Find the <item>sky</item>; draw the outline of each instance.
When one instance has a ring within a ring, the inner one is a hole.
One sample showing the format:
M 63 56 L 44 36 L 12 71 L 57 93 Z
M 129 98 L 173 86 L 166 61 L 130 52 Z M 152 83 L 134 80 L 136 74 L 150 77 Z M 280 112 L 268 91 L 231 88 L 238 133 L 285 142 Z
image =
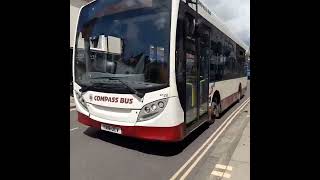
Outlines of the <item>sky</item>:
M 231 31 L 241 39 L 246 45 L 250 46 L 250 0 L 199 0 L 202 2 L 206 5 L 207 5 L 210 10 L 214 12 L 217 16 L 221 18 Z

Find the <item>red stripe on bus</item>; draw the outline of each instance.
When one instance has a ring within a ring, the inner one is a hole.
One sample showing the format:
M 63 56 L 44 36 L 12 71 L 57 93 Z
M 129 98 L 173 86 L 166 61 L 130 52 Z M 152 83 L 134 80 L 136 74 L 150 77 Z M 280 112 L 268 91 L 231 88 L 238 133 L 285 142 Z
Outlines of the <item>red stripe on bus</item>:
M 109 124 L 108 125 L 121 128 L 122 134 L 122 135 L 148 140 L 154 140 L 172 142 L 181 141 L 184 137 L 184 131 L 185 127 L 184 123 L 181 124 L 176 126 L 170 127 L 157 127 L 135 126 L 121 126 L 117 125 Z M 94 120 L 87 116 L 83 114 L 78 112 L 78 121 L 85 125 L 99 129 L 101 129 L 101 125 L 102 123 Z

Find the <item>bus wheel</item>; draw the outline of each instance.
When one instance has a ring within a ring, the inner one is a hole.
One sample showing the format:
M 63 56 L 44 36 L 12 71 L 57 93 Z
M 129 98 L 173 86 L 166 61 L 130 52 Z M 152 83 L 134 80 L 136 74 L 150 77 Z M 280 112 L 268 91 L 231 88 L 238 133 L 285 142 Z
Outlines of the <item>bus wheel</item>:
M 215 115 L 214 114 L 213 107 L 210 107 L 209 112 L 210 110 L 209 116 L 210 114 L 210 120 L 207 121 L 208 124 L 213 124 L 215 120 Z M 213 106 L 213 103 L 212 104 Z
M 211 121 L 208 122 L 212 124 L 213 122 L 214 124 L 215 119 L 218 118 L 219 118 L 221 110 L 221 106 L 219 102 L 218 104 L 218 100 L 217 97 L 214 97 L 211 108 L 212 108 L 211 111 Z
M 238 100 L 237 100 L 239 103 L 242 97 L 242 92 L 241 85 L 238 92 Z
M 213 113 L 215 117 L 216 118 L 220 118 L 221 110 L 221 104 L 219 103 L 214 103 L 216 104 L 214 110 L 213 109 Z

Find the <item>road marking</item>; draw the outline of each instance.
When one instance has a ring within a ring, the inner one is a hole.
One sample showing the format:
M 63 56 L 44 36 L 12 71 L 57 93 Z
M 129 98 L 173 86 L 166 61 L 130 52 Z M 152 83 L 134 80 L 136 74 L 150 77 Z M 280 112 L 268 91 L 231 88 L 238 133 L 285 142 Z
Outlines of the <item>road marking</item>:
M 222 177 L 223 176 L 223 172 L 215 171 L 214 170 L 211 174 L 213 175 Z
M 220 165 L 222 164 L 216 164 L 215 168 L 221 169 L 225 170 L 232 171 L 232 167 L 230 166 Z
M 204 143 L 188 160 L 188 161 L 184 163 L 186 164 L 182 164 L 184 165 L 180 167 L 180 169 L 169 179 L 172 180 L 173 180 L 177 178 L 178 176 L 186 167 L 199 153 L 210 141 L 219 131 L 228 121 L 231 117 L 239 111 L 250 101 L 250 97 L 245 101 L 234 111 L 230 114 L 230 115 L 219 127 Z
M 72 108 L 72 109 L 69 110 L 71 111 L 76 110 L 76 108 Z
M 229 178 L 232 176 L 228 173 L 216 171 L 212 171 L 212 173 L 210 174 L 221 177 Z
M 70 129 L 70 132 L 80 128 L 77 127 L 75 128 Z
M 232 167 L 231 166 L 227 166 L 219 164 L 216 164 L 215 167 L 215 169 L 211 172 L 211 175 L 213 175 L 221 177 L 230 178 L 231 176 L 231 174 L 225 172 L 225 170 L 232 171 Z M 216 169 L 221 169 L 224 171 L 222 172 L 215 170 Z

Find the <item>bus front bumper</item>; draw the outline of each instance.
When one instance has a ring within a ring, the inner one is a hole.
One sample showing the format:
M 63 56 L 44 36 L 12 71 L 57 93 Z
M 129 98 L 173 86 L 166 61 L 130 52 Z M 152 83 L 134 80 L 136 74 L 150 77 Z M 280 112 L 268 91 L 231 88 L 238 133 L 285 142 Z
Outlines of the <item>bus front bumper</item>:
M 185 128 L 183 123 L 179 125 L 171 127 L 157 127 L 135 126 L 122 126 L 110 124 L 103 123 L 92 119 L 89 117 L 83 114 L 78 112 L 78 121 L 81 123 L 94 128 L 101 129 L 101 125 L 104 124 L 120 128 L 121 130 L 121 135 L 138 138 L 141 139 L 154 141 L 175 142 L 183 140 L 184 136 L 184 130 Z

